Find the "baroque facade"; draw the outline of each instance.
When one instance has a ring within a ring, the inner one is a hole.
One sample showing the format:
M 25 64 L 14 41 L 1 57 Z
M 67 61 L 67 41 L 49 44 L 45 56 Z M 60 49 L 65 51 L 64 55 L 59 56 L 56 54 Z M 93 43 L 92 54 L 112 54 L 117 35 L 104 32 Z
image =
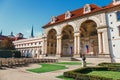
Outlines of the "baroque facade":
M 44 26 L 43 25 L 44 31 L 44 35 L 39 39 L 38 37 L 38 40 L 41 40 L 42 43 L 41 48 L 42 54 L 44 54 L 48 56 L 67 57 L 80 57 L 80 55 L 85 54 L 89 56 L 100 56 L 107 57 L 111 58 L 113 62 L 120 62 L 120 53 L 119 55 L 120 46 L 119 48 L 120 42 L 120 0 L 112 0 L 114 1 L 110 4 L 106 6 L 102 7 L 100 7 L 94 4 L 87 4 L 82 8 L 72 11 L 68 11 L 64 14 L 57 16 L 58 17 L 53 16 L 50 22 Z M 24 43 L 24 41 L 30 42 L 29 41 L 28 39 L 24 39 L 26 40 L 21 41 L 23 40 L 18 41 L 20 43 Z M 15 46 L 18 45 L 17 41 L 16 41 L 14 42 Z M 33 37 L 32 41 L 35 41 Z M 18 49 L 19 49 L 19 47 L 15 47 Z M 24 47 L 20 47 L 23 48 L 24 50 Z

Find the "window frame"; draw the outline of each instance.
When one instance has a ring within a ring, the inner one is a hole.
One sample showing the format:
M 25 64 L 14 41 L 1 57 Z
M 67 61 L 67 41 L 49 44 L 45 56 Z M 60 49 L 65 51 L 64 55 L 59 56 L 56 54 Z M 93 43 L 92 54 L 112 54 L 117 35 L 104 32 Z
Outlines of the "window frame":
M 120 22 L 120 11 L 117 11 L 116 14 L 117 18 L 116 16 L 118 22 L 119 20 Z

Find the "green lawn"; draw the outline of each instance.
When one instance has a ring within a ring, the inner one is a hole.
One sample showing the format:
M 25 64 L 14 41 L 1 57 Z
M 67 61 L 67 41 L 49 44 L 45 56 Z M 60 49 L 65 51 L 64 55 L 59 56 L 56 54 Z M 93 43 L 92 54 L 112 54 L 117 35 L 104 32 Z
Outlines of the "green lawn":
M 56 77 L 59 78 L 60 78 L 64 80 L 75 80 L 71 78 L 67 78 L 62 75 Z
M 66 69 L 68 68 L 66 67 L 61 65 L 51 64 L 41 64 L 42 67 L 33 69 L 29 69 L 27 70 L 33 72 L 37 73 L 41 73 L 53 71 L 57 70 Z
M 75 61 L 71 62 L 58 62 L 55 64 L 59 64 L 68 65 L 81 65 L 81 64 L 80 60 L 78 63 L 78 61 Z
M 111 78 L 113 78 L 115 80 L 120 79 L 120 72 L 108 71 L 93 71 L 87 74 L 90 75 L 94 75 L 102 77 Z

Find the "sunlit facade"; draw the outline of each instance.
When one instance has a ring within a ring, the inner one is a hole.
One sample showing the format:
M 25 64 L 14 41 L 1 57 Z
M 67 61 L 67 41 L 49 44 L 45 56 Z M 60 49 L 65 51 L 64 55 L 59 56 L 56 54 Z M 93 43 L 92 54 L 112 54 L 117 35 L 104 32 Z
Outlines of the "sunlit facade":
M 120 1 L 118 0 L 113 0 L 113 3 L 110 4 L 104 7 L 100 7 L 94 4 L 87 4 L 82 8 L 72 11 L 68 11 L 64 14 L 62 14 L 56 17 L 54 16 L 52 17 L 50 22 L 43 27 L 44 29 L 44 35 L 39 38 L 35 38 L 41 41 L 42 45 L 39 46 L 39 49 L 42 53 L 43 54 L 47 56 L 66 57 L 79 57 L 83 54 L 87 54 L 85 55 L 91 57 L 104 57 L 111 58 L 113 62 L 120 62 L 120 53 L 119 55 L 120 46 L 119 48 L 120 42 Z M 23 41 L 27 41 L 29 44 L 29 40 L 27 39 L 23 40 L 22 42 L 22 40 L 18 41 L 20 45 L 21 44 L 25 42 Z M 31 38 L 31 40 L 32 40 L 30 44 L 35 41 L 37 42 L 37 40 Z M 19 45 L 18 44 L 17 41 L 14 42 L 15 46 Z M 20 50 L 19 47 L 16 47 L 16 49 Z M 20 48 L 24 49 L 26 48 L 22 47 Z M 34 51 L 33 54 L 36 54 Z M 38 53 L 40 53 L 39 50 Z

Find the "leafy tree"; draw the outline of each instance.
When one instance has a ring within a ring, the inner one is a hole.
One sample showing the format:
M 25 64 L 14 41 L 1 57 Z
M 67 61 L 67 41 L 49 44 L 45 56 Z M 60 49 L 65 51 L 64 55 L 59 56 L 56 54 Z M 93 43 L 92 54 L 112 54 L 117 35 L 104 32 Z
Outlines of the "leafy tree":
M 13 42 L 12 44 L 12 39 L 8 38 L 5 38 L 5 39 L 1 41 L 0 49 L 10 50 L 14 50 L 15 48 Z

